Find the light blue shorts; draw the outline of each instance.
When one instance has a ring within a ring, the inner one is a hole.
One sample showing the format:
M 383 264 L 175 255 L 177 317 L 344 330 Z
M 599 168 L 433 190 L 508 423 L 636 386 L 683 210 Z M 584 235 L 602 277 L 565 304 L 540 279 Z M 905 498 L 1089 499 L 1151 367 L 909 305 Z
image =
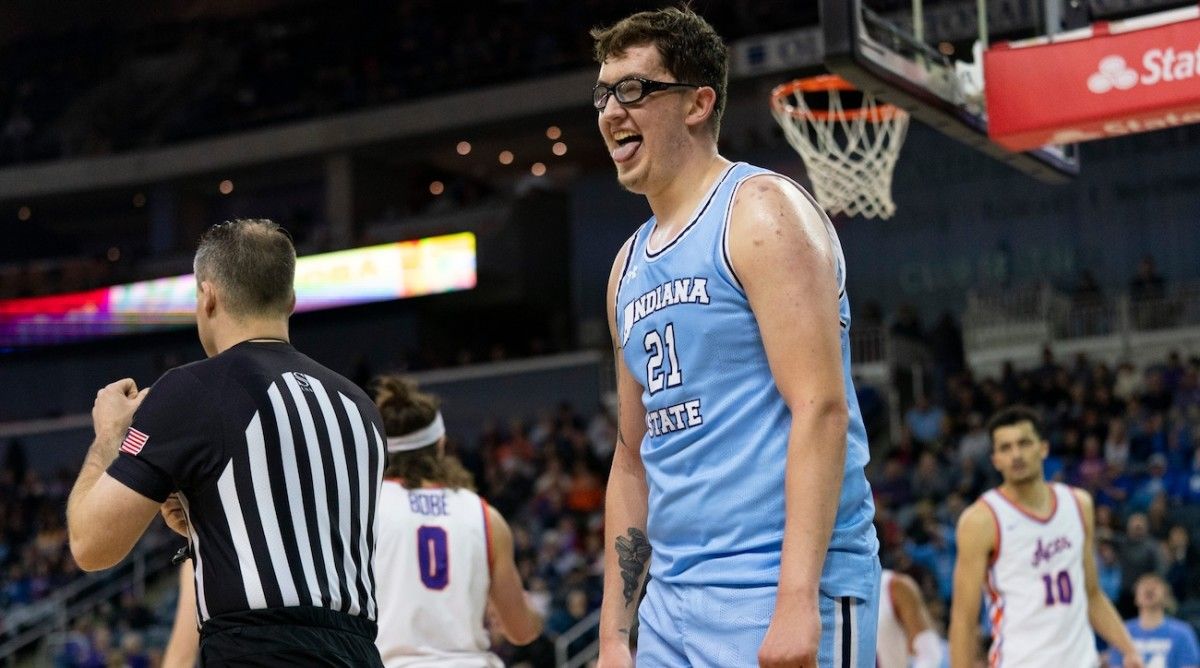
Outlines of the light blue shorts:
M 774 612 L 776 587 L 736 588 L 668 585 L 652 580 L 639 609 L 639 625 L 636 664 L 639 668 L 680 668 L 685 666 L 723 668 L 758 667 L 757 655 Z M 875 660 L 879 572 L 874 573 L 874 595 L 868 600 L 852 597 L 829 597 L 822 593 L 820 599 L 822 631 L 817 663 L 823 668 L 874 668 Z

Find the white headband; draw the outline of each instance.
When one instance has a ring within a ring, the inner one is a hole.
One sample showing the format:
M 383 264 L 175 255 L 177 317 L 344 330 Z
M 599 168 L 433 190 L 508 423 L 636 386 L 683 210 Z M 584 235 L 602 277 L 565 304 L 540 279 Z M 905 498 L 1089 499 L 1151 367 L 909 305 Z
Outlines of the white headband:
M 415 450 L 435 444 L 444 436 L 446 432 L 442 414 L 438 411 L 432 423 L 418 430 L 405 435 L 389 437 L 386 440 L 388 454 L 393 453 Z

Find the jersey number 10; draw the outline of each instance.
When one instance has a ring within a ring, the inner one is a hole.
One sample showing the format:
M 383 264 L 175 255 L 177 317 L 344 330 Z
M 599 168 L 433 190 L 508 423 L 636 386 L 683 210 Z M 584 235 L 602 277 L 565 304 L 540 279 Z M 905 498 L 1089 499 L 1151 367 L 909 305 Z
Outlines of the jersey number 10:
M 1043 575 L 1043 580 L 1045 587 L 1045 605 L 1051 606 L 1057 603 L 1067 605 L 1071 603 L 1073 593 L 1073 589 L 1070 576 L 1067 571 L 1060 571 L 1055 578 L 1049 574 Z M 1054 597 L 1057 592 L 1057 599 Z

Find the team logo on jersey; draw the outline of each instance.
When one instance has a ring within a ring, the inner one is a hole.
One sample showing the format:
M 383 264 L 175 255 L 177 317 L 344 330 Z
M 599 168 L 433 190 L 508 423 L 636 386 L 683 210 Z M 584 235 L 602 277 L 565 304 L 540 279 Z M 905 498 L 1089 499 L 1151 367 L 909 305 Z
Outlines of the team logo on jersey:
M 149 438 L 148 435 L 134 428 L 130 428 L 120 447 L 120 451 L 132 455 L 138 455 L 144 447 Z
M 622 347 L 627 343 L 633 326 L 642 319 L 658 311 L 674 305 L 691 303 L 710 304 L 710 299 L 707 290 L 707 278 L 699 277 L 690 277 L 667 281 L 626 304 L 623 311 Z
M 1071 548 L 1073 543 L 1065 536 L 1061 536 L 1053 540 L 1045 543 L 1039 537 L 1034 553 L 1032 562 L 1032 566 L 1036 567 L 1045 562 L 1049 562 L 1054 556 Z
M 293 372 L 293 375 L 298 385 L 302 391 L 313 392 L 313 389 L 306 375 L 299 372 Z
M 639 270 L 639 265 L 633 263 L 630 267 L 625 275 L 622 279 L 622 283 L 630 281 L 636 278 Z

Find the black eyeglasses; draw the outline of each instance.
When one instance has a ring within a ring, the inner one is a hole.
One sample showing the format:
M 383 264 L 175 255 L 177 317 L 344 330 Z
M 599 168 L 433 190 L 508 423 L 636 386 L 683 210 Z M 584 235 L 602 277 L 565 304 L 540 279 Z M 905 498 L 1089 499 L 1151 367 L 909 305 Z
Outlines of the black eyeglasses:
M 640 77 L 631 76 L 622 79 L 609 86 L 598 82 L 593 89 L 593 106 L 598 111 L 602 111 L 606 106 L 610 96 L 614 96 L 619 103 L 625 105 L 637 103 L 653 92 L 676 87 L 699 89 L 701 85 L 677 82 L 664 82 L 645 79 Z

